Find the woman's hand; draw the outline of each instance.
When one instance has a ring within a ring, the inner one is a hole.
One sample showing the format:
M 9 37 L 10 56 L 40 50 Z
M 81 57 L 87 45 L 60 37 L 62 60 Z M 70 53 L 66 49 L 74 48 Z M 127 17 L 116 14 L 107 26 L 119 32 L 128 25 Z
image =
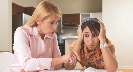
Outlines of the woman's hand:
M 75 65 L 77 61 L 77 55 L 71 51 L 68 52 L 68 53 L 62 56 L 62 58 L 64 62 L 65 63 L 69 62 L 71 66 L 72 65 L 74 64 Z
M 81 28 L 81 24 L 80 24 L 77 31 L 78 37 L 78 39 L 83 40 L 83 34 Z
M 100 29 L 99 38 L 98 36 L 99 40 L 101 40 L 105 39 L 106 31 L 106 29 L 103 22 L 98 21 L 100 24 Z

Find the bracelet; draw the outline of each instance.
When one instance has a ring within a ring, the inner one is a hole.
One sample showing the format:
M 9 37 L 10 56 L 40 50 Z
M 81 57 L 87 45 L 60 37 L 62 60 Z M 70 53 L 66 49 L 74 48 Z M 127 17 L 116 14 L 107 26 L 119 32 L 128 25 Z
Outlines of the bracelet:
M 105 48 L 107 47 L 108 49 L 108 44 L 106 43 L 102 44 L 100 44 L 100 49 Z

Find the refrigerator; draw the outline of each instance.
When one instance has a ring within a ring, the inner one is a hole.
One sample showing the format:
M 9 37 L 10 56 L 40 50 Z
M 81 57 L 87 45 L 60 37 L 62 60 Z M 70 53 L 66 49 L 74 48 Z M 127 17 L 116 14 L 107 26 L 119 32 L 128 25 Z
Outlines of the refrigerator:
M 18 13 L 20 14 L 12 14 L 12 46 L 14 43 L 14 34 L 17 28 L 26 24 L 30 18 L 32 16 L 22 13 Z

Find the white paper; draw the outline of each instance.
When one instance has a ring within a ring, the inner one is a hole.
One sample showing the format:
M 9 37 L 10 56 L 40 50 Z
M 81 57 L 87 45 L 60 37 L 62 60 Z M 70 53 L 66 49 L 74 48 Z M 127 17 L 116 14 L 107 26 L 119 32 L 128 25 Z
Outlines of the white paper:
M 80 70 L 56 70 L 54 71 L 47 71 L 50 72 L 84 72 Z

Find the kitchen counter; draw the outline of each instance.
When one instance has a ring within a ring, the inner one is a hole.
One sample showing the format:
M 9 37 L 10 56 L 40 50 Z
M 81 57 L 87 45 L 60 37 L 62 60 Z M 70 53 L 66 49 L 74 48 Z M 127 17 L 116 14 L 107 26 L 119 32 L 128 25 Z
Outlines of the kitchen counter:
M 62 39 L 73 39 L 71 38 L 77 39 L 79 37 L 77 36 L 63 36 Z

